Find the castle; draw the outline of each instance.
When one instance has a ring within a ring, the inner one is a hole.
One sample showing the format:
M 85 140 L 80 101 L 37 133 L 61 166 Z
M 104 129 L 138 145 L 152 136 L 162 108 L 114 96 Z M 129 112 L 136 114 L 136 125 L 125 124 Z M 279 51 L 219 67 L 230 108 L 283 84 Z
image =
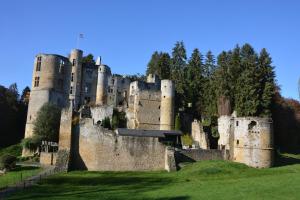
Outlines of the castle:
M 254 119 L 246 118 L 242 119 L 226 116 L 220 116 L 218 125 L 220 136 L 218 149 L 210 149 L 208 137 L 200 123 L 196 121 L 192 123 L 192 135 L 197 148 L 187 150 L 181 149 L 181 131 L 174 131 L 174 116 L 175 84 L 170 80 L 161 80 L 154 74 L 150 74 L 145 81 L 132 81 L 129 77 L 113 74 L 108 66 L 101 63 L 100 57 L 95 63 L 83 63 L 83 51 L 74 48 L 68 57 L 52 54 L 38 54 L 35 59 L 33 72 L 32 83 L 25 133 L 25 138 L 33 137 L 33 123 L 37 116 L 38 110 L 46 103 L 50 102 L 62 108 L 59 138 L 58 153 L 41 152 L 39 161 L 43 164 L 55 164 L 66 171 L 71 168 L 93 170 L 158 170 L 165 169 L 169 171 L 174 170 L 178 167 L 178 163 L 185 160 L 228 159 L 243 163 L 255 167 L 270 167 L 273 161 L 272 126 L 269 120 L 258 118 Z M 119 128 L 113 131 L 103 127 L 101 122 L 105 119 L 112 119 L 115 110 L 126 114 L 126 128 Z M 74 124 L 74 116 L 79 116 L 79 121 Z M 28 155 L 28 151 L 24 148 L 23 155 Z
M 147 82 L 139 81 L 131 82 L 127 76 L 112 75 L 110 68 L 106 65 L 102 64 L 99 57 L 95 64 L 82 65 L 83 51 L 76 49 L 71 51 L 69 58 L 53 54 L 39 54 L 35 57 L 32 84 L 32 88 L 28 110 L 28 115 L 26 125 L 25 138 L 33 136 L 33 123 L 36 117 L 38 111 L 44 103 L 50 102 L 62 108 L 67 106 L 71 102 L 74 109 L 78 110 L 80 106 L 89 103 L 101 106 L 106 106 L 112 113 L 112 108 L 120 107 L 126 111 L 128 122 L 127 127 L 133 129 L 140 129 L 171 130 L 174 125 L 174 85 L 172 81 L 168 80 L 161 80 L 155 75 L 150 74 L 147 78 Z

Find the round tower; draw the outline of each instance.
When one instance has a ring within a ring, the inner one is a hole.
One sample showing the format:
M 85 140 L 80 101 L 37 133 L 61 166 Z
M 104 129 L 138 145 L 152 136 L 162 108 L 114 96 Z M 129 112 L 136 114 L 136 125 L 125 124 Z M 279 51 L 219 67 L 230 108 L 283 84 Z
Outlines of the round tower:
M 30 95 L 30 100 L 29 100 L 27 116 L 25 132 L 25 138 L 33 137 L 33 123 L 37 117 L 37 113 L 44 104 L 50 102 L 57 105 L 57 106 L 62 107 L 66 105 L 68 101 L 68 92 L 69 84 L 68 80 L 69 70 L 68 59 L 62 56 L 53 54 L 38 54 L 35 58 L 34 63 L 32 79 L 32 85 Z M 30 155 L 31 152 L 24 150 L 22 155 Z
M 98 68 L 97 89 L 96 92 L 96 105 L 105 105 L 107 101 L 107 97 L 108 83 L 108 77 L 111 73 L 110 69 L 108 66 L 104 65 L 99 65 Z
M 69 98 L 73 104 L 74 108 L 77 109 L 80 105 L 81 84 L 82 72 L 82 61 L 83 51 L 78 49 L 72 49 L 69 58 L 71 65 L 71 81 L 69 94 Z
M 161 80 L 161 97 L 160 116 L 160 130 L 170 130 L 174 129 L 174 107 L 175 87 L 174 83 L 170 80 Z
M 274 151 L 273 146 L 273 132 L 272 121 L 270 118 L 248 117 L 240 118 L 235 118 L 234 123 L 234 145 L 233 160 L 239 162 L 244 163 L 248 165 L 254 167 L 261 168 L 272 167 L 274 158 L 273 155 Z

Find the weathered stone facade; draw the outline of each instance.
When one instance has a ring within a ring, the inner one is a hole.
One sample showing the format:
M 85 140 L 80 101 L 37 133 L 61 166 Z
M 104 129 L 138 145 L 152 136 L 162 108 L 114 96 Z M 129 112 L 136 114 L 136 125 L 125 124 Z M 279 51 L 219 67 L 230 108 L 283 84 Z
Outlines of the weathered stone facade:
M 203 127 L 200 121 L 194 120 L 194 122 L 192 122 L 192 137 L 195 144 L 196 142 L 196 146 L 197 146 L 202 149 L 210 149 L 210 145 L 208 137 L 208 134 L 204 132 Z
M 255 167 L 261 168 L 272 167 L 274 158 L 273 139 L 273 132 L 272 123 L 271 119 L 267 118 L 251 117 L 239 117 L 221 116 L 218 120 L 218 129 L 220 136 L 218 144 L 220 149 L 224 149 L 229 150 L 231 159 L 234 161 L 244 163 L 250 166 Z

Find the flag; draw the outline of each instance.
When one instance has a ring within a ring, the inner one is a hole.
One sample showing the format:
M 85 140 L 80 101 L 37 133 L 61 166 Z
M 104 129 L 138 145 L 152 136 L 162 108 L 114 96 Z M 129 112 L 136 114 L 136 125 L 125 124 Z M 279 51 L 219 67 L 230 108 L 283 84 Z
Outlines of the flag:
M 83 39 L 82 38 L 84 37 L 82 33 L 80 33 L 79 36 L 79 38 Z

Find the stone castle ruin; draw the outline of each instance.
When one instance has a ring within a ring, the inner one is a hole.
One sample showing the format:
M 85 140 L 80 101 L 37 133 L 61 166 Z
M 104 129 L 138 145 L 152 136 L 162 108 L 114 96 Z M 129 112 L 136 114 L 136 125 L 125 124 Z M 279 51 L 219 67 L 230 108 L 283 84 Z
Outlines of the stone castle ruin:
M 131 81 L 130 77 L 113 74 L 108 66 L 101 63 L 100 57 L 95 63 L 83 63 L 83 51 L 74 48 L 68 57 L 52 54 L 38 54 L 35 59 L 33 72 L 32 83 L 25 133 L 25 138 L 33 137 L 33 123 L 36 118 L 38 110 L 46 103 L 50 102 L 62 108 L 58 147 L 58 151 L 54 153 L 44 152 L 40 153 L 40 163 L 47 165 L 53 165 L 62 170 L 77 169 L 96 170 L 160 170 L 165 169 L 169 171 L 177 169 L 179 162 L 187 160 L 229 159 L 256 167 L 270 167 L 272 163 L 272 124 L 267 120 L 259 118 L 238 118 L 222 116 L 219 120 L 219 149 L 210 150 L 208 136 L 203 130 L 201 123 L 195 120 L 192 125 L 192 134 L 197 148 L 186 150 L 182 149 L 181 140 L 182 132 L 174 130 L 174 112 L 175 84 L 170 80 L 160 80 L 158 76 L 150 74 L 145 81 Z M 126 119 L 126 127 L 113 130 L 105 128 L 102 123 L 106 119 L 112 119 L 115 111 L 125 113 Z M 31 153 L 24 148 L 23 155 L 25 156 Z

